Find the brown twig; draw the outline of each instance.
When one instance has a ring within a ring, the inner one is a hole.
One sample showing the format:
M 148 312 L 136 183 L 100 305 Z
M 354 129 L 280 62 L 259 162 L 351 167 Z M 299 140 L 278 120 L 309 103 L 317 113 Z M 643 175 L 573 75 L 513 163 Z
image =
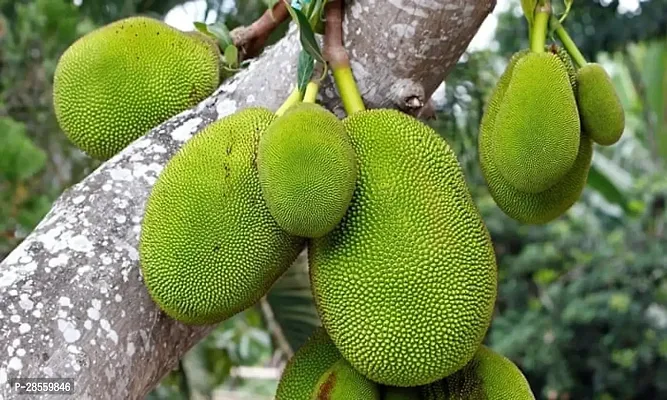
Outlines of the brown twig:
M 348 55 L 343 44 L 343 31 L 342 27 L 343 9 L 343 4 L 342 0 L 333 0 L 328 2 L 325 9 L 325 14 L 326 22 L 325 27 L 324 46 L 323 51 L 325 59 L 333 69 L 337 69 L 341 67 L 349 67 L 350 64 Z
M 249 26 L 242 26 L 230 31 L 234 45 L 238 47 L 242 58 L 245 59 L 257 56 L 262 49 L 270 34 L 283 22 L 288 18 L 289 14 L 285 0 L 280 0 L 274 5 L 272 9 L 266 10 L 260 18 L 255 21 Z

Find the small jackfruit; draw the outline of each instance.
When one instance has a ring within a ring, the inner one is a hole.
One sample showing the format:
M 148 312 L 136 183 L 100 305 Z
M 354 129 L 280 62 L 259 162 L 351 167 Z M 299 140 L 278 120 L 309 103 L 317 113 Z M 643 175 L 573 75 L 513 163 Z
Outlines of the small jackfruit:
M 223 320 L 249 307 L 265 294 L 273 283 L 293 263 L 304 244 L 304 240 L 287 234 L 273 220 L 263 200 L 254 161 L 260 135 L 276 117 L 268 109 L 248 108 L 211 124 L 183 146 L 168 163 L 160 175 L 148 199 L 141 232 L 139 248 L 142 274 L 150 295 L 166 314 L 182 322 L 192 324 L 212 324 Z
M 276 396 L 276 400 L 345 400 L 349 399 L 366 400 L 379 400 L 379 390 L 376 384 L 368 380 L 351 367 L 342 357 L 340 353 L 329 337 L 323 327 L 316 329 L 310 337 L 288 362 L 284 370 L 278 385 Z
M 358 158 L 359 174 L 351 205 L 341 223 L 328 235 L 312 241 L 309 250 L 311 282 L 317 308 L 323 324 L 343 356 L 354 368 L 373 381 L 392 386 L 414 386 L 433 382 L 463 367 L 474 355 L 489 325 L 496 295 L 497 274 L 495 257 L 490 237 L 467 188 L 461 168 L 451 148 L 435 131 L 413 118 L 394 110 L 369 110 L 353 114 L 343 120 Z
M 311 400 L 347 400 L 351 399 L 360 400 L 380 400 L 379 388 L 377 384 L 367 379 L 352 367 L 348 362 L 341 358 L 328 369 L 320 378 L 317 384 Z
M 575 98 L 565 65 L 556 54 L 547 53 L 529 53 L 518 59 L 514 68 L 497 115 L 495 124 L 496 132 L 492 138 L 492 155 L 496 166 L 505 179 L 516 188 L 524 192 L 537 193 L 546 190 L 563 177 L 571 168 L 576 158 L 579 146 L 580 128 L 579 117 Z
M 585 186 L 592 157 L 592 143 L 588 137 L 581 135 L 577 157 L 574 164 L 564 177 L 548 189 L 539 193 L 528 193 L 518 190 L 505 179 L 499 171 L 491 155 L 492 151 L 492 137 L 497 134 L 496 129 L 496 119 L 512 75 L 513 69 L 517 62 L 525 53 L 517 53 L 510 61 L 505 71 L 501 76 L 487 105 L 486 111 L 482 119 L 479 134 L 479 155 L 481 168 L 491 195 L 496 203 L 505 214 L 523 223 L 539 224 L 548 222 L 560 216 L 576 202 Z
M 280 226 L 290 234 L 306 237 L 320 237 L 333 229 L 340 221 L 348 208 L 354 189 L 357 173 L 356 157 L 341 121 L 333 114 L 319 105 L 306 103 L 302 103 L 291 108 L 272 123 L 259 141 L 257 164 L 262 192 L 270 211 Z
M 58 123 L 72 143 L 94 158 L 107 159 L 119 152 L 150 129 L 169 118 L 195 105 L 209 95 L 218 86 L 220 73 L 220 52 L 212 42 L 181 32 L 160 21 L 144 17 L 130 17 L 107 25 L 85 35 L 70 46 L 59 59 L 54 76 L 53 102 Z
M 520 370 L 512 361 L 484 346 L 480 346 L 473 359 L 463 368 L 439 382 L 420 388 L 423 400 L 536 400 L 526 379 Z
M 605 69 L 601 65 L 594 63 L 589 63 L 578 70 L 577 75 L 578 88 L 577 99 L 583 129 L 595 143 L 607 146 L 616 143 L 623 134 L 625 123 L 625 115 L 622 105 L 611 80 Z

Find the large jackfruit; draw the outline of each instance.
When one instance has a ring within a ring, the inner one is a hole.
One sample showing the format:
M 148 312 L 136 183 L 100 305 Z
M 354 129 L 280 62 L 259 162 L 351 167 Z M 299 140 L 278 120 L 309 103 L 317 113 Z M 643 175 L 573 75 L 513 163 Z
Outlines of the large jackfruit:
M 526 379 L 522 373 L 512 361 L 484 346 L 480 346 L 473 359 L 462 369 L 442 380 L 419 388 L 422 400 L 536 400 Z
M 359 162 L 359 175 L 351 205 L 342 222 L 327 236 L 312 241 L 309 253 L 311 280 L 317 308 L 323 324 L 343 356 L 354 368 L 373 381 L 392 386 L 413 386 L 433 382 L 463 367 L 475 353 L 489 325 L 496 294 L 497 274 L 494 251 L 489 235 L 467 188 L 462 171 L 452 150 L 436 132 L 413 118 L 394 110 L 369 110 L 353 114 L 344 120 Z
M 347 400 L 351 399 L 360 400 L 380 400 L 379 388 L 377 384 L 369 380 L 353 368 L 348 362 L 341 358 L 335 363 L 320 378 L 313 393 L 312 400 Z
M 75 145 L 94 158 L 107 159 L 119 152 L 151 128 L 171 117 L 195 105 L 209 95 L 218 86 L 220 73 L 220 55 L 217 47 L 208 40 L 181 32 L 160 21 L 144 17 L 130 17 L 102 27 L 84 36 L 71 45 L 60 58 L 54 76 L 53 102 L 57 119 L 61 128 Z
M 505 179 L 516 188 L 524 192 L 537 193 L 548 189 L 564 176 L 574 164 L 579 146 L 580 126 L 576 101 L 566 68 L 558 56 L 550 52 L 543 53 L 529 53 L 518 59 L 515 65 L 496 118 L 496 132 L 492 138 L 492 155 L 496 166 Z
M 617 142 L 622 135 L 625 125 L 625 116 L 623 108 L 610 77 L 601 65 L 594 63 L 588 63 L 577 71 L 578 92 L 577 99 L 583 129 L 593 141 L 601 145 L 611 145 Z
M 367 400 L 380 399 L 377 386 L 362 376 L 356 371 L 344 360 L 324 329 L 320 327 L 315 330 L 311 336 L 289 361 L 284 370 L 278 385 L 276 396 L 276 400 L 344 400 L 348 399 Z
M 170 316 L 185 323 L 196 324 L 212 324 L 228 318 L 253 304 L 266 293 L 275 280 L 288 268 L 304 245 L 304 240 L 287 234 L 275 222 L 263 200 L 254 161 L 260 135 L 275 118 L 269 110 L 258 108 L 249 108 L 213 123 L 192 139 L 170 160 L 159 177 L 148 199 L 143 221 L 139 247 L 143 277 L 149 292 L 156 303 Z
M 481 123 L 479 134 L 479 155 L 481 168 L 491 195 L 498 206 L 509 216 L 523 223 L 539 224 L 548 222 L 560 216 L 576 202 L 585 186 L 592 157 L 592 143 L 587 136 L 581 135 L 577 157 L 574 164 L 562 179 L 545 191 L 538 193 L 526 193 L 517 189 L 507 181 L 499 171 L 492 157 L 492 137 L 497 134 L 496 125 L 499 110 L 504 100 L 514 67 L 519 59 L 524 56 L 526 52 L 521 52 L 512 57 L 505 71 L 501 76 L 498 83 L 491 96 Z
M 274 121 L 260 140 L 257 163 L 262 191 L 270 211 L 280 226 L 291 234 L 306 237 L 320 237 L 332 230 L 340 221 L 348 208 L 354 189 L 357 173 L 356 157 L 341 121 L 333 114 L 321 106 L 314 104 L 303 103 L 289 109 L 285 114 Z

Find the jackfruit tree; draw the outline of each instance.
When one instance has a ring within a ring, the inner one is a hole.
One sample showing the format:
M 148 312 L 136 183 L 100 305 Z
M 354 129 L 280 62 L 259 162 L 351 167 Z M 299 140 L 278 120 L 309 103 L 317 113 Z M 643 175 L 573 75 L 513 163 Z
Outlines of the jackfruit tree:
M 230 66 L 220 40 L 215 38 L 227 70 L 242 69 L 219 87 L 217 82 L 202 96 L 197 85 L 184 109 L 182 93 L 160 97 L 160 93 L 181 87 L 182 78 L 191 83 L 202 73 L 210 73 L 205 64 L 210 46 L 174 32 L 174 46 L 192 44 L 202 58 L 192 72 L 181 69 L 188 64 L 153 62 L 153 73 L 147 73 L 129 56 L 121 68 L 123 46 L 115 47 L 114 32 L 100 41 L 80 42 L 101 53 L 114 47 L 118 52 L 107 71 L 119 76 L 104 80 L 76 72 L 64 80 L 58 79 L 58 94 L 64 82 L 77 90 L 65 94 L 71 100 L 86 98 L 69 109 L 56 99 L 64 115 L 75 116 L 72 129 L 62 125 L 75 143 L 73 132 L 95 140 L 101 155 L 90 149 L 89 155 L 107 159 L 93 174 L 65 192 L 41 224 L 2 263 L 0 292 L 3 298 L 13 298 L 14 289 L 21 292 L 21 307 L 13 301 L 0 303 L 2 315 L 21 322 L 0 334 L 0 346 L 9 357 L 0 362 L 0 376 L 4 391 L 4 376 L 42 376 L 50 370 L 74 378 L 78 397 L 105 398 L 141 398 L 165 374 L 183 354 L 211 330 L 211 323 L 225 314 L 220 299 L 236 303 L 225 312 L 234 312 L 271 285 L 270 269 L 279 270 L 266 253 L 252 255 L 252 247 L 277 242 L 277 247 L 307 240 L 278 230 L 277 220 L 267 229 L 267 214 L 245 213 L 242 208 L 261 206 L 258 195 L 263 196 L 255 157 L 244 156 L 244 149 L 264 133 L 261 125 L 232 137 L 218 138 L 214 132 L 225 125 L 225 117 L 254 105 L 276 112 L 292 89 L 300 51 L 299 33 L 294 30 L 255 60 Z M 359 0 L 347 7 L 345 25 L 351 49 L 368 56 L 363 68 L 378 73 L 355 77 L 368 107 L 398 108 L 417 115 L 493 7 L 490 0 L 467 4 L 452 2 L 449 6 L 432 10 L 425 5 L 405 6 Z M 351 171 L 336 178 L 341 183 L 340 194 L 331 197 L 342 220 L 325 223 L 320 229 L 335 229 L 353 206 L 354 190 L 350 190 Z M 246 272 L 241 259 L 258 267 L 254 284 L 237 275 L 244 299 L 238 302 L 224 295 L 235 268 Z M 443 156 L 448 162 L 437 162 L 428 168 L 458 182 L 455 190 L 463 190 L 450 152 Z M 414 38 L 395 38 L 383 17 L 391 12 L 398 26 L 409 26 L 419 18 Z M 138 43 L 168 59 L 179 55 L 157 44 L 139 41 L 143 31 L 124 40 L 126 51 Z M 328 85 L 322 89 L 321 105 L 341 117 L 336 87 Z M 267 37 L 269 23 L 281 14 L 276 11 L 243 32 L 261 38 Z M 340 374 L 362 383 L 361 372 L 341 362 L 330 371 L 330 376 Z M 254 237 L 246 242 L 222 226 L 237 226 L 234 221 L 246 222 Z M 127 104 L 146 91 L 156 91 L 143 111 Z M 228 184 L 229 191 L 215 191 L 215 176 L 223 180 L 228 175 L 249 186 Z M 342 163 L 351 169 L 347 130 L 339 142 Z M 209 229 L 189 219 L 195 209 L 205 211 Z M 467 229 L 465 235 L 477 235 L 485 243 L 479 220 Z M 473 216 L 471 199 L 461 193 L 464 215 Z M 226 202 L 233 193 L 240 207 L 220 213 Z M 137 123 L 152 116 L 151 110 L 160 109 L 160 120 L 152 119 L 153 127 Z M 94 59 L 80 55 L 70 66 L 81 67 Z M 277 249 L 273 259 L 291 259 L 291 251 Z M 421 73 L 427 63 L 413 57 L 418 54 L 431 60 L 428 75 Z M 489 275 L 489 258 L 482 257 L 477 265 Z M 426 38 L 434 44 L 428 49 L 415 45 Z M 391 63 L 385 46 L 392 47 L 397 61 Z M 168 76 L 162 87 L 150 86 L 153 79 L 163 79 Z M 237 46 L 239 59 L 253 51 Z M 99 97 L 110 106 L 96 112 Z M 148 228 L 150 221 L 165 221 L 162 227 Z M 26 352 L 16 352 L 15 339 L 19 339 Z M 156 261 L 141 262 L 152 251 Z M 469 343 L 462 352 L 462 359 L 471 351 Z M 441 24 L 455 19 L 464 25 Z M 180 185 L 186 192 L 166 189 Z M 202 298 L 210 289 L 219 294 Z M 174 253 L 175 245 L 188 251 Z M 142 268 L 146 268 L 146 280 L 141 279 Z M 104 112 L 115 112 L 110 121 Z M 228 246 L 239 252 L 232 257 Z M 191 278 L 195 285 L 182 286 Z M 154 271 L 164 271 L 157 280 Z M 280 1 L 273 11 L 285 6 Z M 487 318 L 482 314 L 469 320 Z M 141 248 L 142 236 L 147 247 Z

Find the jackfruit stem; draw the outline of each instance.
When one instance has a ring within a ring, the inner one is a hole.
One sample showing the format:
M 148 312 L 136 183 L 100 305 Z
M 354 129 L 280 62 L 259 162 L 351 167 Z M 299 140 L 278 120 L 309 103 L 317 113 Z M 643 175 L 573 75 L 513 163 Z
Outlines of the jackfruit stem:
M 288 97 L 280 107 L 275 113 L 278 117 L 282 115 L 292 106 L 302 101 L 302 94 L 297 86 Z
M 583 55 L 578 48 L 576 44 L 573 40 L 569 35 L 563 26 L 556 18 L 552 16 L 551 21 L 552 28 L 555 28 L 555 33 L 559 38 L 568 53 L 573 60 L 576 64 L 578 68 L 580 68 L 587 64 L 587 61 Z
M 551 8 L 549 4 L 539 7 L 536 11 L 532 31 L 530 35 L 531 51 L 535 53 L 540 53 L 545 52 L 546 36 L 549 20 L 551 13 Z
M 303 99 L 304 104 L 305 103 L 315 103 L 316 101 L 317 95 L 319 91 L 319 85 L 320 84 L 315 81 L 310 81 L 307 85 Z
M 343 45 L 342 32 L 342 20 L 343 2 L 340 0 L 330 0 L 326 6 L 326 19 L 324 43 L 324 57 L 331 67 L 333 72 L 334 80 L 340 94 L 343 104 L 345 110 L 348 115 L 365 110 L 365 107 L 357 85 L 351 70 L 348 54 Z

